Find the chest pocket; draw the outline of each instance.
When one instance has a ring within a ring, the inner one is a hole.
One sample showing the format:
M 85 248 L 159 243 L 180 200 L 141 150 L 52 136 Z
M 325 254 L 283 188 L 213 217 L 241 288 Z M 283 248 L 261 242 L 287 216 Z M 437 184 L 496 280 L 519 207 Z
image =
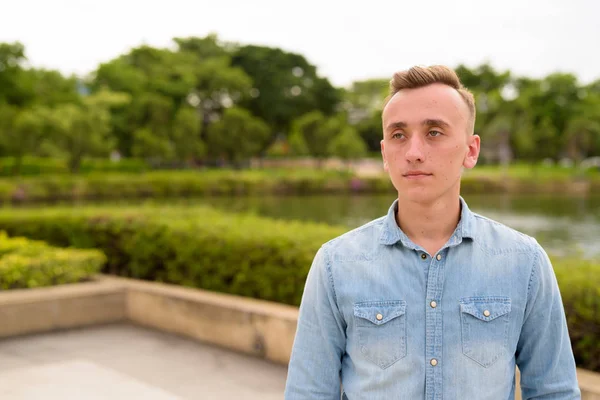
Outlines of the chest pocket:
M 460 306 L 462 337 L 462 346 L 463 354 L 485 367 L 489 367 L 501 356 L 507 352 L 509 321 L 509 316 L 511 309 L 511 303 L 510 298 L 501 296 L 490 296 L 488 297 L 471 297 L 461 299 Z
M 376 301 L 356 303 L 354 307 L 355 326 L 361 353 L 371 362 L 383 369 L 387 368 L 400 359 L 406 356 L 406 303 L 402 300 L 391 300 L 389 301 Z

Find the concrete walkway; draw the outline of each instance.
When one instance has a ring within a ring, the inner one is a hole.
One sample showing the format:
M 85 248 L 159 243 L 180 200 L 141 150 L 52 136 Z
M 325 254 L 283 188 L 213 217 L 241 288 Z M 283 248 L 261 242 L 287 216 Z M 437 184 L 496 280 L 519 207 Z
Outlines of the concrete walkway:
M 0 400 L 82 399 L 91 400 L 102 399 L 119 400 L 123 399 L 166 400 L 188 399 L 219 400 L 237 399 L 258 400 L 282 399 L 286 375 L 286 368 L 262 360 L 206 345 L 187 339 L 127 324 L 116 324 L 105 326 L 0 340 Z

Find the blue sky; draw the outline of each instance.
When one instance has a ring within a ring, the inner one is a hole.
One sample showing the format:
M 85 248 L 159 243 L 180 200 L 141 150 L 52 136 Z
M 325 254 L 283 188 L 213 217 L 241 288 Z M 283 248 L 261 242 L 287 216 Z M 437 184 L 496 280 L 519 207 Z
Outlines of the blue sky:
M 488 60 L 497 69 L 510 69 L 520 75 L 539 77 L 555 71 L 575 73 L 583 83 L 600 78 L 600 24 L 597 19 L 600 14 L 600 2 L 593 0 L 515 0 L 495 1 L 467 0 L 412 2 L 380 0 L 374 2 L 326 0 L 279 1 L 261 0 L 166 1 L 110 0 L 97 1 L 79 0 L 18 0 L 1 4 L 0 42 L 20 40 L 26 46 L 31 65 L 82 75 L 91 72 L 97 65 L 143 43 L 166 48 L 175 36 L 203 36 L 213 31 L 223 40 L 274 46 L 303 54 L 318 67 L 319 74 L 326 76 L 336 85 L 345 86 L 355 80 L 376 77 L 389 78 L 394 71 L 415 65 L 444 64 L 455 66 L 462 63 L 473 67 Z

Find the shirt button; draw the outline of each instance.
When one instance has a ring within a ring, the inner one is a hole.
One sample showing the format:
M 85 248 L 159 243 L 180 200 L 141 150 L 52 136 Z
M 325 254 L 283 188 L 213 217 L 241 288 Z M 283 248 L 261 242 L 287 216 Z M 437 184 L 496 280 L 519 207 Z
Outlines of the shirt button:
M 441 260 L 442 257 L 439 253 L 436 258 L 438 261 Z
M 435 359 L 431 359 L 430 363 L 432 366 L 436 366 L 438 363 L 438 361 L 434 358 Z
M 376 315 L 376 319 L 380 321 L 383 319 L 383 315 L 379 313 L 379 314 Z
M 422 255 L 421 253 L 421 257 L 424 261 L 427 257 L 427 255 L 423 253 Z
M 437 305 L 436 301 L 432 301 L 431 300 L 430 305 L 432 308 L 436 308 L 437 306 Z
M 483 313 L 485 317 L 489 317 L 490 316 L 490 312 L 489 310 L 485 310 Z

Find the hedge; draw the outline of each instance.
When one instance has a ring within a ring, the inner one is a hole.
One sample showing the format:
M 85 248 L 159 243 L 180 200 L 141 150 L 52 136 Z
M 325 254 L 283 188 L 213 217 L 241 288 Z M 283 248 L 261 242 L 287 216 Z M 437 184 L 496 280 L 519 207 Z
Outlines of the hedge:
M 102 249 L 109 259 L 102 272 L 128 277 L 166 282 L 292 304 L 299 304 L 307 272 L 316 251 L 321 244 L 341 233 L 342 229 L 321 224 L 271 220 L 251 215 L 226 214 L 207 207 L 198 207 L 184 211 L 173 207 L 145 207 L 114 209 L 99 207 L 90 207 L 79 209 L 58 208 L 29 210 L 5 209 L 0 211 L 0 227 L 11 234 L 46 240 L 55 245 Z
M 186 208 L 141 206 L 136 208 L 87 207 L 78 209 L 60 208 L 29 210 L 0 210 L 0 229 L 5 229 L 12 234 L 45 240 L 60 246 L 95 247 L 103 250 L 109 259 L 103 272 L 141 279 L 154 280 L 296 305 L 299 305 L 308 269 L 319 246 L 348 229 L 318 224 L 272 220 L 247 214 L 230 214 L 205 207 Z M 583 368 L 600 371 L 600 263 L 575 259 L 553 259 L 554 267 L 560 285 L 577 363 Z
M 146 171 L 150 169 L 149 165 L 141 159 L 123 159 L 117 162 L 114 162 L 106 158 L 96 159 L 85 158 L 80 166 L 79 173 L 83 174 L 97 172 L 133 172 L 138 173 Z M 70 175 L 71 173 L 68 168 L 68 160 L 66 159 L 37 157 L 33 156 L 26 156 L 22 159 L 19 174 L 21 176 L 36 176 L 57 174 L 62 175 Z M 12 177 L 14 174 L 15 157 L 0 157 L 0 176 Z
M 80 282 L 88 279 L 93 275 L 98 273 L 106 262 L 106 258 L 102 252 L 97 250 L 68 249 L 52 247 L 42 241 L 30 240 L 22 237 L 10 238 L 4 231 L 0 231 L 0 290 L 30 288 Z
M 571 340 L 577 364 L 589 370 L 600 371 L 600 263 L 589 260 L 571 259 L 563 259 L 561 260 L 553 260 L 555 267 L 555 271 L 560 288 L 570 333 Z
M 380 177 L 359 179 L 345 173 L 318 171 L 287 172 L 255 171 L 159 171 L 139 174 L 113 173 L 98 173 L 83 175 L 50 175 L 35 177 L 7 178 L 0 179 L 0 203 L 26 203 L 33 202 L 93 200 L 180 197 L 187 197 L 207 195 L 242 195 L 270 193 L 275 194 L 306 194 L 329 193 L 389 192 L 393 189 L 389 180 Z
M 286 195 L 383 193 L 395 193 L 395 191 L 388 176 L 357 177 L 345 172 L 305 170 L 296 171 L 284 170 L 251 170 L 241 171 L 221 170 L 191 171 L 159 171 L 135 174 L 121 173 L 95 173 L 83 175 L 48 175 L 36 177 L 6 178 L 0 179 L 0 202 L 7 204 L 65 201 L 100 200 L 115 200 L 149 198 L 195 197 L 209 195 L 222 195 L 229 196 L 271 194 Z M 521 182 L 513 180 L 504 181 L 500 178 L 464 177 L 462 181 L 462 193 L 491 193 L 512 190 L 516 192 L 556 191 L 565 192 L 565 184 L 556 185 L 549 183 Z

